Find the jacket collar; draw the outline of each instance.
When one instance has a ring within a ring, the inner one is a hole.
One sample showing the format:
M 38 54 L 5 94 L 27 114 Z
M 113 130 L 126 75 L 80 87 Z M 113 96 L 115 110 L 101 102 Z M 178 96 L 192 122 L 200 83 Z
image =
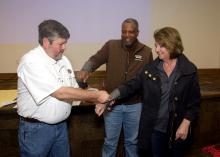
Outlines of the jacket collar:
M 182 54 L 176 59 L 178 59 L 177 63 L 177 67 L 179 71 L 182 75 L 188 75 L 194 73 L 195 73 L 197 68 L 196 67 L 193 63 L 189 61 L 187 57 L 183 54 Z M 147 65 L 147 69 L 153 73 L 151 74 L 156 74 L 157 72 L 157 70 L 156 69 L 160 61 L 161 60 L 157 57 L 151 64 Z
M 197 70 L 196 66 L 190 61 L 189 62 L 188 58 L 183 54 L 179 56 L 178 59 L 178 65 L 180 72 L 184 75 L 188 75 L 196 72 Z
M 121 44 L 123 48 L 123 49 L 128 50 L 130 52 L 135 54 L 143 48 L 144 48 L 145 45 L 139 42 L 138 38 L 129 49 L 128 47 L 127 49 L 127 47 L 123 45 L 122 41 L 121 40 Z

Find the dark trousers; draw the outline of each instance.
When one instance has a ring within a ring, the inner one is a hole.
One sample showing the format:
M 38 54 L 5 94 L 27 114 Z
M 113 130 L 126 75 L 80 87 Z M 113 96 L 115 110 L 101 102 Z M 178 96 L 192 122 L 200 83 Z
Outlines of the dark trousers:
M 147 150 L 139 149 L 139 156 L 142 157 L 184 157 L 184 154 L 186 145 L 186 141 L 182 140 L 178 140 L 174 141 L 171 148 L 169 148 L 169 136 L 165 133 L 158 131 L 154 131 L 152 134 L 150 143 L 151 147 Z

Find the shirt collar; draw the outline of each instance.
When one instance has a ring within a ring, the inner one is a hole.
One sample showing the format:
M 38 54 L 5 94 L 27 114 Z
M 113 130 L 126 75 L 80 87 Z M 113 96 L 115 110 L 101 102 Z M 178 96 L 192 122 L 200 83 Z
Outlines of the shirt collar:
M 41 45 L 39 45 L 38 48 L 40 50 L 40 54 L 42 57 L 43 58 L 49 63 L 52 64 L 56 64 L 58 61 L 55 60 L 49 56 L 48 55 L 45 51 Z

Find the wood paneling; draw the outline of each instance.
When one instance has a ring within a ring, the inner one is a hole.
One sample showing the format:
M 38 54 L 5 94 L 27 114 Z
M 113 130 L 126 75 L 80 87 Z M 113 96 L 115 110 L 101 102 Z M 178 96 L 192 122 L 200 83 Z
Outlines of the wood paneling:
M 17 87 L 17 74 L 15 73 L 0 73 L 0 89 L 16 89 Z
M 196 152 L 197 156 L 199 157 L 198 152 L 203 156 L 201 152 L 200 153 L 200 148 L 208 144 L 214 144 L 220 142 L 220 69 L 199 69 L 199 76 L 202 95 L 202 101 L 200 114 L 200 118 L 193 131 L 195 136 L 191 154 Z M 71 149 L 71 153 L 73 157 L 99 157 L 104 138 L 104 133 L 103 118 L 99 117 L 94 114 L 94 106 L 91 104 L 85 104 L 82 106 L 72 107 L 72 112 L 68 120 L 68 124 L 69 134 Z M 8 107 L 0 109 L 0 157 L 17 157 L 19 153 L 17 139 L 18 117 L 15 109 L 10 108 L 12 107 Z M 17 85 L 17 74 L 0 74 L 0 89 L 15 89 Z M 100 71 L 94 73 L 88 81 L 91 86 L 97 88 L 102 89 L 104 80 L 105 73 L 104 71 Z M 121 139 L 120 142 L 117 157 L 123 157 L 123 147 Z M 190 153 L 188 156 L 191 157 Z

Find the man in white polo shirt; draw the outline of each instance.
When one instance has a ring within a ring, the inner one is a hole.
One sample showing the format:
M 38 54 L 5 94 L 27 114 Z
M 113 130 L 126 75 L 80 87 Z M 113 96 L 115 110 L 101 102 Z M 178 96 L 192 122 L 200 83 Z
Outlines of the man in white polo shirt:
M 33 49 L 24 55 L 21 60 L 17 70 L 18 78 L 18 100 L 17 98 L 18 113 L 20 116 L 19 131 L 18 135 L 19 139 L 20 153 L 21 157 L 70 157 L 68 136 L 66 122 L 66 120 L 70 114 L 72 105 L 78 105 L 81 100 L 97 103 L 104 103 L 110 96 L 104 91 L 88 91 L 80 89 L 77 84 L 71 64 L 67 58 L 63 54 L 68 40 L 70 36 L 69 32 L 66 27 L 57 21 L 53 20 L 45 20 L 39 26 L 39 46 Z

